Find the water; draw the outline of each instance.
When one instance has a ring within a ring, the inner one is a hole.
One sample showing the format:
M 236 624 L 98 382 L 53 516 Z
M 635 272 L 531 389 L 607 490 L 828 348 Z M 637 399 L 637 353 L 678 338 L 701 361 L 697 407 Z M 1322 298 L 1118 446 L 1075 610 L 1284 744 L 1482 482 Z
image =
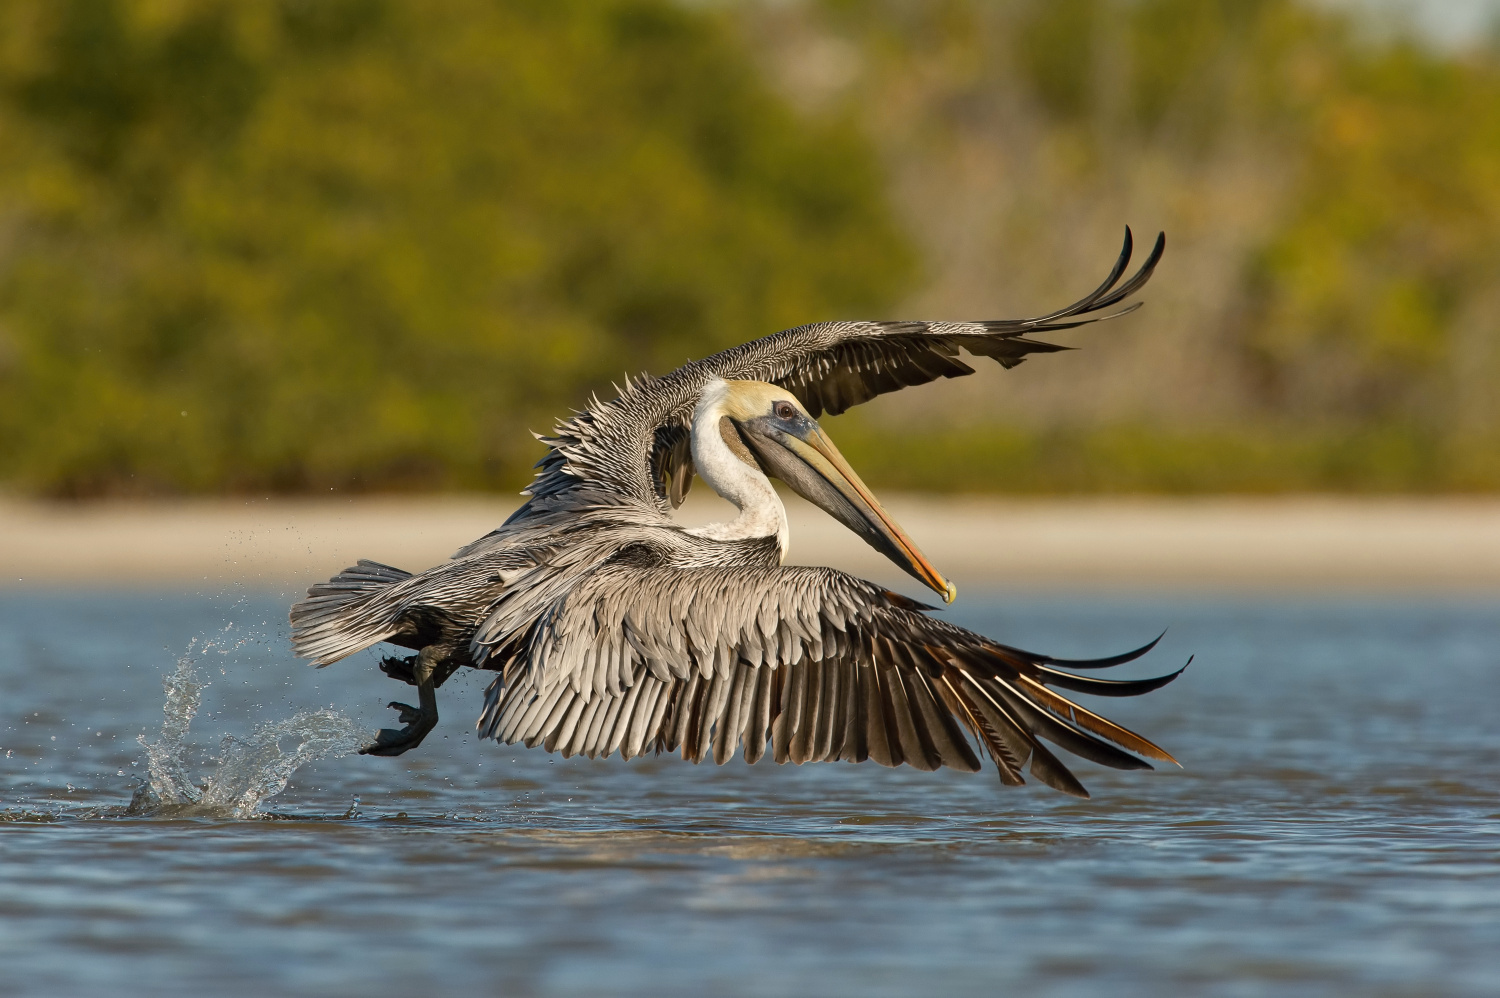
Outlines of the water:
M 439 692 L 444 721 L 419 751 L 394 760 L 347 755 L 358 739 L 395 720 L 383 704 L 410 691 L 380 676 L 370 653 L 318 672 L 288 659 L 281 599 L 252 594 L 194 597 L 9 593 L 0 604 L 0 982 L 4 994 L 629 994 L 1488 995 L 1500 988 L 1500 608 L 1495 598 L 1395 601 L 968 597 L 950 612 L 956 620 L 1056 654 L 1094 654 L 1134 645 L 1173 625 L 1151 663 L 1163 670 L 1197 653 L 1181 681 L 1141 700 L 1103 702 L 1108 714 L 1150 735 L 1185 763 L 1183 770 L 1123 774 L 1077 763 L 1095 799 L 1079 802 L 1034 786 L 1007 792 L 994 777 L 833 765 L 696 767 L 674 758 L 590 763 L 473 741 L 484 676 L 457 676 Z

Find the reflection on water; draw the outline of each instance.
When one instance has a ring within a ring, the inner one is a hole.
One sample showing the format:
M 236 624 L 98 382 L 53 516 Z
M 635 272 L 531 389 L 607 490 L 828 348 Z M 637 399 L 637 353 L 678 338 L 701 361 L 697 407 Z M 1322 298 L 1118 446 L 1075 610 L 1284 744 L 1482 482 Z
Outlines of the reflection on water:
M 319 672 L 288 660 L 280 599 L 189 599 L 110 594 L 8 597 L 0 606 L 0 813 L 0 956 L 8 989 L 33 994 L 806 994 L 1490 994 L 1500 973 L 1500 733 L 1500 605 L 1493 601 L 971 599 L 951 616 L 1022 645 L 1076 657 L 1134 646 L 1170 623 L 1157 663 L 1199 656 L 1182 680 L 1143 699 L 1109 702 L 1110 715 L 1160 741 L 1186 768 L 1130 774 L 1079 766 L 1096 799 L 1077 802 L 1034 786 L 1006 791 L 994 777 L 835 765 L 694 767 L 674 758 L 596 762 L 474 742 L 483 677 L 456 677 L 441 690 L 442 724 L 419 750 L 394 760 L 342 754 L 378 725 L 395 690 L 368 654 Z M 159 799 L 149 816 L 121 816 L 138 785 Z M 212 635 L 174 669 L 174 652 L 195 635 Z M 206 746 L 228 737 L 217 756 L 192 748 L 189 725 Z M 273 807 L 277 821 L 232 820 Z
M 193 746 L 188 739 L 191 723 L 201 705 L 203 690 L 209 683 L 200 677 L 195 655 L 199 642 L 195 638 L 186 654 L 179 658 L 175 670 L 164 677 L 164 718 L 159 739 L 151 742 L 141 735 L 137 739 L 145 750 L 148 772 L 123 814 L 132 817 L 192 817 L 249 819 L 258 815 L 260 804 L 283 790 L 297 769 L 320 758 L 345 756 L 369 742 L 372 736 L 340 712 L 329 709 L 304 710 L 285 720 L 262 722 L 246 738 L 226 735 L 206 777 L 199 782 L 191 778 Z

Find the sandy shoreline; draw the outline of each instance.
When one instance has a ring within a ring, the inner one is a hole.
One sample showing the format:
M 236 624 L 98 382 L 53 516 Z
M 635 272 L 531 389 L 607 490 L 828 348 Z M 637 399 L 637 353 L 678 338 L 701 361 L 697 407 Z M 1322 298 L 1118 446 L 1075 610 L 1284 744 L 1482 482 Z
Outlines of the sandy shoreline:
M 888 506 L 933 561 L 960 586 L 1026 588 L 1314 590 L 1383 591 L 1500 590 L 1500 499 L 1201 498 L 1018 500 L 890 496 Z M 282 590 L 304 587 L 362 556 L 416 570 L 435 563 L 504 520 L 517 502 L 496 496 L 411 497 L 371 497 L 319 500 L 202 500 L 175 502 L 71 504 L 0 500 L 0 585 L 202 587 L 233 583 Z M 896 581 L 889 564 L 820 512 L 795 500 L 789 502 L 793 562 L 835 565 L 879 580 Z M 719 518 L 718 501 L 695 497 L 685 509 L 685 523 Z

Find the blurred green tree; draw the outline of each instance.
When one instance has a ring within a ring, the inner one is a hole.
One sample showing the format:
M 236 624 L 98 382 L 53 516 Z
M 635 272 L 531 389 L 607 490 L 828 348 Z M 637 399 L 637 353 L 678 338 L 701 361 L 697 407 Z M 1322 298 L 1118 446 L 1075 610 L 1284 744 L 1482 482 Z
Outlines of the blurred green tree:
M 657 370 L 791 324 L 849 314 L 1004 315 L 1066 298 L 1091 276 L 1078 270 L 1126 221 L 1168 228 L 1172 246 L 1140 318 L 1086 335 L 1089 363 L 1039 365 L 986 395 L 983 380 L 865 406 L 838 434 L 874 483 L 979 490 L 1500 489 L 1500 50 L 1437 51 L 1310 0 L 740 0 L 719 4 L 642 0 L 14 0 L 0 7 L 0 483 L 53 496 L 212 491 L 518 487 L 537 451 L 526 435 L 626 371 Z M 927 439 L 946 417 L 953 449 Z
M 968 316 L 1001 303 L 1061 301 L 1087 279 L 1077 270 L 1120 220 L 1166 228 L 1170 246 L 1139 320 L 1072 338 L 1095 358 L 1064 373 L 1053 363 L 946 410 L 932 403 L 923 416 L 949 416 L 953 450 L 902 436 L 908 409 L 873 404 L 856 416 L 867 424 L 839 434 L 872 481 L 966 489 L 1235 491 L 1500 489 L 1500 43 L 1482 41 L 1455 52 L 1315 0 L 814 0 L 802 5 L 751 1 L 745 9 L 752 35 L 779 53 L 817 53 L 837 41 L 859 55 L 843 89 L 822 101 L 856 108 L 899 181 L 896 202 L 940 282 L 918 300 Z M 784 55 L 765 62 L 787 79 L 807 77 Z
M 547 429 L 552 417 L 627 370 L 657 369 L 791 324 L 890 306 L 910 285 L 915 257 L 887 211 L 879 166 L 847 117 L 798 117 L 764 85 L 723 16 L 659 0 L 279 0 L 11 0 L 0 9 L 0 479 L 31 492 L 72 496 L 130 493 L 519 486 L 537 453 L 523 429 Z

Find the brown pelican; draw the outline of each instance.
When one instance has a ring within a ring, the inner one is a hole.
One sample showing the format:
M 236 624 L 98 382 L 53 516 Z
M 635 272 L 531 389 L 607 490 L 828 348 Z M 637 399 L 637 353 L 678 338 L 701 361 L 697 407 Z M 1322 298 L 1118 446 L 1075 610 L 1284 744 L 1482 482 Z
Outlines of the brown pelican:
M 405 727 L 381 730 L 365 753 L 396 756 L 418 745 L 437 722 L 435 689 L 460 666 L 495 671 L 478 724 L 481 737 L 590 757 L 680 750 L 686 759 L 726 762 L 740 749 L 751 764 L 769 753 L 778 762 L 843 761 L 980 770 L 971 738 L 991 756 L 1005 785 L 1021 784 L 1023 767 L 1048 786 L 1082 797 L 1088 793 L 1043 741 L 1112 768 L 1151 768 L 1145 758 L 1175 762 L 1157 745 L 1054 692 L 1134 697 L 1167 684 L 1182 671 L 1135 682 L 1090 678 L 1066 670 L 1110 667 L 1140 657 L 1156 643 L 1111 658 L 1066 661 L 1013 648 L 930 616 L 933 608 L 829 567 L 787 567 L 788 523 L 771 476 L 818 505 L 950 603 L 956 592 L 882 507 L 816 422 L 884 392 L 972 373 L 959 349 L 1014 367 L 1030 354 L 1066 349 L 1028 337 L 1123 314 L 1138 306 L 1107 312 L 1146 284 L 1163 251 L 1162 236 L 1137 274 L 1120 284 L 1133 250 L 1128 228 L 1121 255 L 1098 290 L 1066 308 L 1033 319 L 968 322 L 843 321 L 792 328 L 686 365 L 663 377 L 630 381 L 615 400 L 593 403 L 557 426 L 524 505 L 499 528 L 419 575 L 365 560 L 320 584 L 290 610 L 295 652 L 323 666 L 383 641 L 417 650 L 413 657 L 384 659 L 381 670 L 418 688 L 419 706 L 393 703 Z M 696 474 L 739 511 L 732 520 L 687 530 L 671 518 Z

